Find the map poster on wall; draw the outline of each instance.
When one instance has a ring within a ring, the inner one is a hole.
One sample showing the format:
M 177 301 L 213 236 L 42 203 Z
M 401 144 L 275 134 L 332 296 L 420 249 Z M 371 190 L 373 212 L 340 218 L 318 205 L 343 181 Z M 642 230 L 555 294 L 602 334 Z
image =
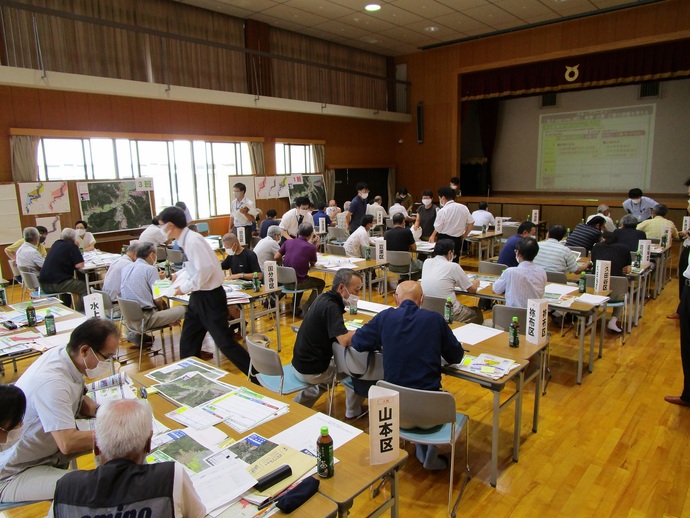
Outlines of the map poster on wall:
M 60 181 L 44 182 L 38 181 L 36 182 L 18 183 L 21 208 L 24 215 L 28 215 L 58 213 L 70 212 L 70 206 L 67 181 Z
M 316 208 L 320 202 L 327 203 L 325 185 L 323 175 L 296 175 L 299 179 L 295 178 L 296 181 L 292 182 L 289 188 L 289 195 L 291 206 L 297 197 L 304 196 L 308 197 L 311 202 Z
M 48 232 L 44 245 L 46 248 L 50 248 L 54 242 L 60 238 L 61 232 L 61 225 L 60 216 L 56 215 L 55 216 L 43 217 L 36 217 L 36 226 L 42 226 L 46 228 Z
M 289 176 L 266 176 L 262 177 L 254 177 L 256 197 L 258 199 L 267 199 L 286 198 L 289 194 Z
M 150 224 L 152 217 L 152 211 L 150 195 L 148 191 L 137 190 L 137 179 L 127 180 L 91 182 L 78 182 L 77 187 L 82 217 L 89 225 L 89 231 L 96 233 L 118 231 L 128 229 L 135 229 Z M 142 180 L 151 180 L 147 178 Z

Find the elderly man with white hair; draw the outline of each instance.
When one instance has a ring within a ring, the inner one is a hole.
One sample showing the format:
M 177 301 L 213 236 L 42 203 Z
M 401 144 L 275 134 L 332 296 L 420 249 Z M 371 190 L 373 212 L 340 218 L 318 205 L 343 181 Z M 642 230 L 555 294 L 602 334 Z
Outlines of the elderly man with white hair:
M 258 262 L 263 274 L 264 266 L 265 261 L 273 261 L 276 253 L 280 251 L 281 229 L 277 226 L 268 227 L 267 236 L 259 241 L 256 245 L 253 250 L 256 255 Z
M 616 228 L 615 224 L 610 216 L 610 209 L 608 205 L 604 204 L 600 204 L 597 209 L 597 213 L 590 215 L 587 219 L 587 223 L 593 218 L 597 216 L 603 217 L 605 221 L 605 227 L 608 232 L 614 232 Z
M 41 290 L 47 293 L 66 292 L 80 296 L 75 308 L 79 311 L 83 311 L 83 298 L 87 293 L 85 282 L 74 278 L 74 271 L 84 267 L 84 259 L 79 249 L 77 231 L 71 228 L 66 228 L 62 230 L 60 239 L 55 241 L 47 255 L 39 276 Z
M 94 453 L 100 457 L 100 466 L 92 471 L 72 471 L 60 479 L 57 484 L 50 516 L 59 517 L 92 516 L 165 516 L 199 518 L 205 516 L 206 510 L 182 465 L 175 462 L 145 464 L 145 458 L 151 450 L 152 428 L 152 414 L 149 404 L 142 400 L 125 399 L 107 402 L 100 408 L 96 419 Z
M 16 263 L 20 271 L 30 272 L 36 274 L 40 271 L 44 263 L 44 258 L 38 250 L 40 235 L 38 229 L 34 227 L 28 227 L 23 230 L 24 242 L 19 248 L 16 253 Z

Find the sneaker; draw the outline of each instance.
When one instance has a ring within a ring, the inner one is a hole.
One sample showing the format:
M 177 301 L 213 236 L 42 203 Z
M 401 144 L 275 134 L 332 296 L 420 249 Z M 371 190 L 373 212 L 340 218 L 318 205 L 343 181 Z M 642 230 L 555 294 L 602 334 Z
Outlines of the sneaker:
M 368 408 L 366 405 L 362 405 L 359 413 L 353 416 L 345 416 L 345 420 L 348 421 L 354 421 L 362 417 L 368 413 Z

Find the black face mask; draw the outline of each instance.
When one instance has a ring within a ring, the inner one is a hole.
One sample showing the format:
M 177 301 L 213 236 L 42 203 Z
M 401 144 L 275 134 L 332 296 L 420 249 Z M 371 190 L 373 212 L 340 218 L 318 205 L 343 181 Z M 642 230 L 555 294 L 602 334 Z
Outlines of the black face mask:
M 46 239 L 47 236 L 40 236 L 39 243 L 43 243 L 47 240 Z

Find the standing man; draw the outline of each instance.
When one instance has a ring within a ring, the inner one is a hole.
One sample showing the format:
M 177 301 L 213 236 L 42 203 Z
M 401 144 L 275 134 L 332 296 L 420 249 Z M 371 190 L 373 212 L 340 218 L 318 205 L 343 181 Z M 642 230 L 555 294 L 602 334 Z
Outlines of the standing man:
M 635 216 L 639 223 L 651 217 L 651 211 L 657 203 L 656 201 L 643 195 L 643 192 L 638 188 L 629 189 L 629 198 L 623 202 L 622 206 L 628 214 Z
M 252 231 L 252 226 L 256 220 L 255 207 L 254 202 L 246 197 L 246 185 L 242 183 L 237 183 L 233 185 L 233 194 L 234 198 L 231 203 L 231 213 L 229 219 L 229 227 L 228 231 L 237 234 L 236 227 L 245 227 L 245 236 L 248 244 Z
M 684 231 L 679 231 L 679 237 L 683 239 L 682 248 L 679 258 L 678 272 L 683 272 L 688 268 L 688 260 L 690 253 L 690 232 Z M 682 299 L 683 292 L 686 284 L 680 274 L 679 276 L 679 299 Z M 667 318 L 674 319 L 679 319 L 679 313 L 677 310 L 675 313 L 667 316 Z M 690 198 L 690 177 L 684 184 L 687 188 L 688 195 Z M 690 199 L 688 199 L 687 213 L 690 217 Z
M 84 267 L 84 259 L 78 247 L 78 239 L 76 229 L 66 228 L 61 231 L 61 238 L 53 243 L 42 268 L 39 277 L 41 289 L 47 293 L 68 292 L 79 296 L 75 309 L 83 311 L 83 298 L 87 293 L 85 282 L 74 278 L 74 271 Z
M 215 253 L 201 235 L 186 228 L 186 219 L 183 211 L 175 207 L 167 207 L 160 215 L 165 230 L 169 235 L 177 240 L 187 259 L 184 270 L 186 277 L 175 290 L 175 295 L 191 293 L 180 339 L 180 357 L 199 356 L 205 335 L 209 331 L 215 343 L 227 358 L 245 374 L 248 374 L 250 360 L 247 352 L 234 340 L 227 321 L 227 301 L 225 291 L 222 286 L 224 275 Z
M 119 345 L 119 331 L 117 326 L 109 320 L 93 318 L 81 324 L 72 332 L 66 347 L 56 347 L 47 351 L 35 361 L 17 381 L 16 386 L 24 392 L 27 402 L 23 432 L 18 442 L 8 449 L 0 453 L 0 502 L 16 502 L 52 499 L 57 481 L 66 474 L 69 462 L 74 458 L 93 450 L 93 431 L 78 431 L 75 422 L 77 415 L 95 417 L 99 406 L 84 393 L 84 376 L 99 379 L 110 372 L 110 358 L 117 353 Z
M 511 267 L 505 270 L 493 285 L 493 291 L 498 294 L 505 293 L 506 305 L 512 307 L 527 308 L 527 300 L 532 299 L 542 299 L 547 281 L 546 271 L 532 262 L 539 251 L 539 247 L 535 239 L 529 238 L 524 238 L 519 241 L 515 255 L 519 264 L 515 267 Z
M 282 231 L 283 240 L 288 240 L 297 238 L 298 234 L 299 226 L 303 224 L 308 224 L 313 227 L 314 223 L 312 215 L 309 209 L 310 205 L 309 197 L 297 197 L 295 200 L 295 208 L 292 209 L 286 212 L 282 217 L 279 225 Z
M 449 185 L 450 187 L 454 192 L 457 197 L 461 196 L 460 181 L 459 177 L 451 177 L 450 180 Z
M 360 226 L 362 218 L 364 217 L 367 212 L 367 204 L 366 200 L 369 194 L 368 184 L 364 182 L 359 182 L 356 186 L 357 194 L 351 202 L 346 214 L 346 222 L 349 232 L 352 233 Z
M 414 229 L 417 230 L 421 228 L 421 239 L 427 242 L 434 231 L 434 225 L 437 214 L 439 210 L 438 206 L 433 204 L 433 192 L 430 190 L 424 190 L 422 193 L 422 205 L 417 210 L 416 219 L 414 225 Z
M 678 282 L 685 284 L 680 304 L 678 309 L 680 324 L 680 340 L 681 358 L 684 377 L 684 385 L 683 390 L 680 396 L 665 396 L 665 401 L 674 404 L 684 406 L 690 406 L 690 266 L 688 266 L 683 273 Z
M 517 244 L 525 237 L 535 238 L 537 230 L 537 225 L 530 221 L 525 221 L 519 225 L 516 234 L 508 238 L 499 255 L 498 263 L 503 264 L 509 267 L 515 267 L 519 265 L 516 257 Z
M 438 192 L 440 198 L 441 208 L 437 214 L 434 224 L 434 231 L 428 241 L 433 242 L 444 239 L 450 239 L 454 244 L 455 257 L 453 261 L 458 262 L 461 251 L 463 238 L 467 236 L 473 228 L 474 220 L 466 206 L 454 201 L 455 195 L 453 190 L 449 187 L 441 187 Z

